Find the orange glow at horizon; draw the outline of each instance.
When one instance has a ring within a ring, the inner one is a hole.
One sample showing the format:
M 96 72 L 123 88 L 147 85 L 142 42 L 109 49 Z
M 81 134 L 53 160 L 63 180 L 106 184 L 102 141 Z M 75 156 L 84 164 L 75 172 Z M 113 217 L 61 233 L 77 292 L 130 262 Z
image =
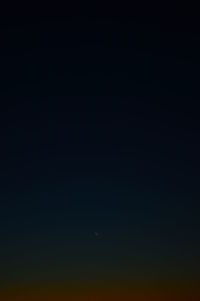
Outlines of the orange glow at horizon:
M 79 288 L 74 286 L 74 289 L 54 288 L 44 288 L 32 287 L 16 288 L 0 290 L 0 300 L 7 301 L 65 301 L 69 300 L 74 301 L 122 301 L 177 301 L 195 301 L 200 300 L 200 293 L 195 290 L 185 290 L 184 286 L 182 287 L 182 291 L 174 289 L 170 290 L 151 288 L 141 287 L 137 289 L 131 288 L 124 288 L 116 286 L 116 288 L 100 287 L 99 288 L 95 287 Z

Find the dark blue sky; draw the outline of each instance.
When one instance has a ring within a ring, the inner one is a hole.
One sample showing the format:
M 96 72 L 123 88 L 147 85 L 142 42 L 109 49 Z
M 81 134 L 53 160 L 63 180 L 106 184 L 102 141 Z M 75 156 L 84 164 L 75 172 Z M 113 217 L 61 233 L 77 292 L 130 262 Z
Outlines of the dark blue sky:
M 0 221 L 1 237 L 0 260 L 1 264 L 0 277 L 2 282 L 52 278 L 61 279 L 90 277 L 120 277 L 130 279 L 137 277 L 165 277 L 176 274 L 182 277 L 197 277 L 199 263 L 198 254 L 200 250 L 199 229 L 199 155 L 200 151 L 199 134 L 199 92 L 198 83 L 199 61 L 198 31 L 177 26 L 166 27 L 166 23 L 114 18 L 41 18 L 18 21 L 5 21 L 1 28 L 2 43 L 0 56 L 1 64 L 1 145 L 0 156 L 1 160 Z M 99 232 L 99 237 L 94 236 L 94 232 Z

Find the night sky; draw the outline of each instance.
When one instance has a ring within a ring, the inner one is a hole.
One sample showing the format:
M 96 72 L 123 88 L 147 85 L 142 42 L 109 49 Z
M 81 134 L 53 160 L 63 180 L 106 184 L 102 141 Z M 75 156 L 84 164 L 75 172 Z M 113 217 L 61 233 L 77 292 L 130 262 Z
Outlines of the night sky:
M 200 35 L 196 25 L 192 20 L 143 17 L 138 16 L 72 17 L 2 18 L 0 30 L 0 96 L 1 102 L 0 119 L 0 295 L 2 300 L 142 300 L 174 300 L 190 295 L 187 300 L 194 300 L 200 293 L 198 285 L 200 278 L 200 190 L 200 138 L 199 105 Z

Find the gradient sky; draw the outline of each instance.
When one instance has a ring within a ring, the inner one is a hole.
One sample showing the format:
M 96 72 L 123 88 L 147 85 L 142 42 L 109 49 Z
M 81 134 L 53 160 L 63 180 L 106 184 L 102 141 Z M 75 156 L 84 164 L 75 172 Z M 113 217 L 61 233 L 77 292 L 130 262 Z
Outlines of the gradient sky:
M 2 102 L 0 120 L 1 138 L 0 241 L 0 289 L 3 300 L 84 300 L 173 300 L 197 298 L 200 266 L 199 256 L 200 252 L 199 157 L 200 151 L 199 132 L 199 94 L 198 81 L 199 63 L 198 32 L 160 23 L 130 18 L 63 18 L 4 20 L 1 26 L 1 96 Z

